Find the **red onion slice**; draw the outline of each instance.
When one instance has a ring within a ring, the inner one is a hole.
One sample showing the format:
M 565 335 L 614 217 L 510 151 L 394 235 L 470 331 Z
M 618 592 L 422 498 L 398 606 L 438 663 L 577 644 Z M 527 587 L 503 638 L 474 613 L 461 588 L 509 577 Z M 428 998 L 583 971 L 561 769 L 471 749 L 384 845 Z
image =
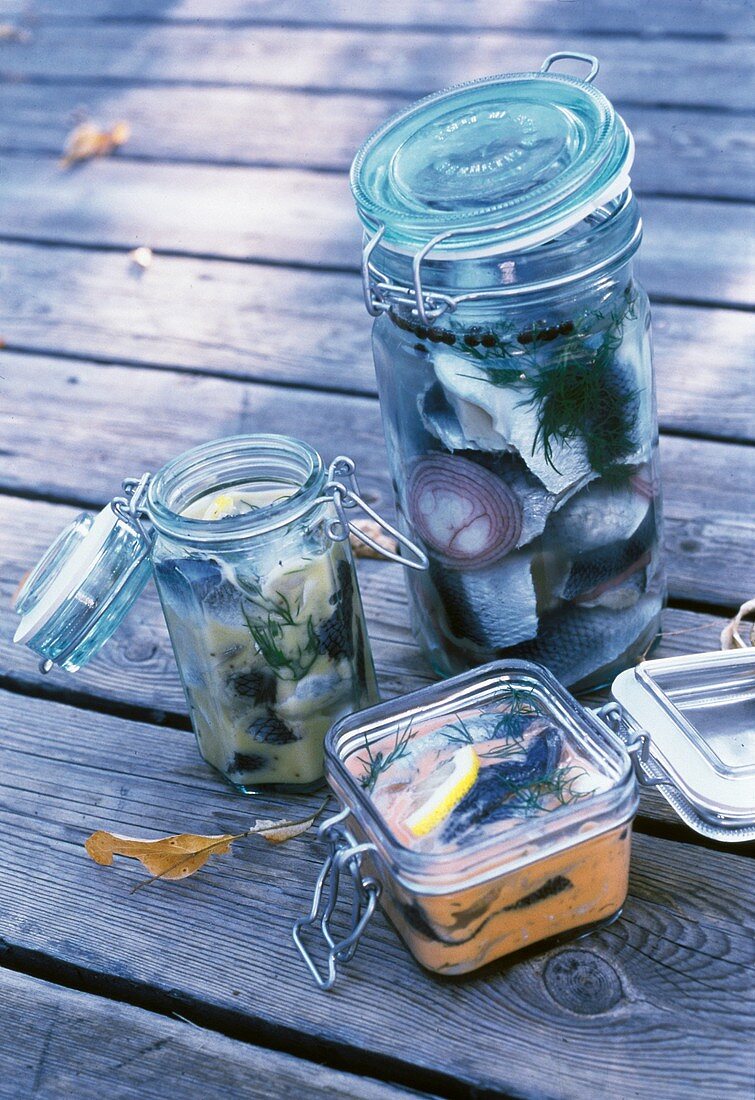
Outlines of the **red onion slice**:
M 441 562 L 458 569 L 477 569 L 500 559 L 516 546 L 522 531 L 522 509 L 519 501 L 506 484 L 484 467 L 456 455 L 432 454 L 420 458 L 413 467 L 407 486 L 409 516 L 418 534 Z

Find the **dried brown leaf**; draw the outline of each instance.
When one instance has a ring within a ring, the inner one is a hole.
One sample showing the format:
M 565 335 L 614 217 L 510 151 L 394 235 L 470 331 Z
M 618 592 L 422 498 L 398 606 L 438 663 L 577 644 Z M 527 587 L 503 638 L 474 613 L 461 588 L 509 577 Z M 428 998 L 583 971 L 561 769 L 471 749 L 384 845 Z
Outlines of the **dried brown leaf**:
M 152 876 L 178 880 L 193 874 L 203 866 L 212 854 L 222 854 L 228 851 L 232 842 L 245 834 L 228 834 L 211 836 L 194 834 L 177 834 L 153 840 L 149 840 L 127 837 L 101 830 L 92 834 L 85 843 L 85 848 L 92 859 L 102 865 L 112 865 L 114 854 L 139 859 Z
M 139 860 L 150 873 L 151 877 L 133 888 L 139 889 L 158 879 L 178 880 L 190 876 L 203 867 L 211 855 L 228 853 L 233 842 L 258 833 L 273 844 L 283 843 L 307 832 L 327 803 L 327 797 L 313 814 L 304 819 L 273 821 L 258 821 L 252 828 L 237 834 L 208 835 L 196 834 L 177 834 L 151 840 L 128 837 L 101 830 L 91 834 L 85 843 L 86 851 L 93 860 L 104 867 L 112 865 L 114 856 L 119 855 Z
M 396 540 L 385 532 L 374 520 L 363 520 L 355 523 L 357 527 L 386 550 L 393 553 L 398 553 L 398 545 Z M 353 553 L 356 557 L 378 559 L 383 559 L 383 555 L 372 547 L 365 543 L 355 534 L 351 532 L 350 541 Z
M 742 625 L 742 620 L 755 614 L 755 598 L 743 603 L 736 615 L 726 626 L 722 631 L 720 638 L 722 651 L 741 648 L 746 648 L 747 644 L 743 639 L 740 632 Z M 751 625 L 749 637 L 751 646 L 755 646 L 755 622 Z
M 327 798 L 318 809 L 308 818 L 296 821 L 259 821 L 253 831 L 258 833 L 271 843 L 276 844 L 283 843 L 305 833 L 314 823 L 317 817 L 327 802 Z
M 96 157 L 108 155 L 116 148 L 128 140 L 130 133 L 130 125 L 120 120 L 109 130 L 103 130 L 91 122 L 82 122 L 73 129 L 67 139 L 61 165 L 65 167 Z

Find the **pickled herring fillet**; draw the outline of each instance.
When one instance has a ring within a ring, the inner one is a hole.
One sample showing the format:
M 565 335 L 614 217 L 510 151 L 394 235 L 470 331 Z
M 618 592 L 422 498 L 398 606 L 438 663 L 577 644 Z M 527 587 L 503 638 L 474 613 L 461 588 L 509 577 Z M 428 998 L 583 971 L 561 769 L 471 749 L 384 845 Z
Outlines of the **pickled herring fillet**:
M 608 545 L 631 537 L 650 513 L 647 494 L 629 481 L 619 485 L 611 485 L 601 480 L 586 487 L 554 511 L 549 522 L 548 531 L 566 553 L 572 554 Z
M 535 637 L 538 631 L 537 599 L 531 572 L 531 559 L 526 553 L 513 552 L 494 564 L 482 569 L 466 571 L 453 570 L 431 558 L 429 575 L 438 592 L 449 630 L 456 639 L 470 642 L 483 649 L 494 650 L 508 647 Z
M 568 600 L 579 599 L 584 595 L 587 599 L 598 597 L 601 590 L 615 578 L 624 578 L 648 565 L 650 550 L 656 537 L 655 510 L 651 507 L 638 527 L 628 539 L 618 540 L 606 545 L 584 551 L 575 558 L 563 589 L 563 597 Z
M 521 792 L 548 779 L 559 764 L 563 742 L 562 734 L 550 724 L 534 738 L 522 760 L 505 760 L 484 768 L 472 789 L 457 805 L 444 826 L 443 839 L 447 841 L 455 840 L 485 822 L 495 822 L 522 815 Z
M 577 683 L 623 656 L 651 625 L 659 613 L 657 598 L 643 597 L 632 607 L 617 611 L 602 607 L 588 608 L 572 605 L 543 616 L 537 636 L 517 647 L 515 653 L 500 655 L 532 660 L 543 664 L 567 686 Z
M 537 408 L 528 403 L 529 391 L 523 386 L 516 385 L 501 387 L 492 385 L 486 372 L 458 355 L 437 348 L 434 352 L 433 363 L 436 375 L 457 418 L 468 446 L 474 449 L 493 452 L 516 451 L 530 470 L 543 484 L 547 490 L 560 497 L 567 495 L 596 476 L 587 457 L 586 447 L 582 439 L 552 440 L 550 462 L 539 442 L 540 419 Z

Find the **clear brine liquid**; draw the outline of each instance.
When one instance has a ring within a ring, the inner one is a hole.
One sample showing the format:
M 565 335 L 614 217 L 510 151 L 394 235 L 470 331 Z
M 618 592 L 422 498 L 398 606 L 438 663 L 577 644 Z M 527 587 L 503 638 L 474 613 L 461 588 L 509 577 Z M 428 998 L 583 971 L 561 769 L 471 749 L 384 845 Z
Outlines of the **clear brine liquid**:
M 468 310 L 446 315 L 428 329 L 409 313 L 387 312 L 376 321 L 372 344 L 400 524 L 423 546 L 430 560 L 429 572 L 407 576 L 415 631 L 435 670 L 445 676 L 500 658 L 521 657 L 544 663 L 566 686 L 606 681 L 650 645 L 657 630 L 665 588 L 659 541 L 661 522 L 656 427 L 647 298 L 631 279 L 578 301 L 501 308 L 500 313 Z

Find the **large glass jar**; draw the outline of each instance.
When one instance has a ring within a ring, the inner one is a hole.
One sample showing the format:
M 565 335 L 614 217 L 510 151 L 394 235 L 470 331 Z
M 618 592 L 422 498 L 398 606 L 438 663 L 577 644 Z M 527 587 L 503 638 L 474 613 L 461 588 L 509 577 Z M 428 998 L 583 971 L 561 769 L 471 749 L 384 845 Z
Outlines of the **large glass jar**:
M 628 182 L 633 146 L 629 132 L 606 98 L 586 81 L 546 71 L 538 73 L 511 74 L 444 91 L 408 109 L 370 137 L 354 160 L 352 185 L 366 232 L 363 268 L 367 306 L 374 315 L 373 346 L 383 420 L 401 527 L 424 546 L 431 568 L 408 577 L 413 629 L 436 671 L 445 676 L 493 659 L 522 657 L 543 662 L 568 686 L 603 682 L 647 649 L 657 632 L 665 588 L 659 545 L 661 525 L 656 413 L 647 298 L 632 270 L 642 225 Z

